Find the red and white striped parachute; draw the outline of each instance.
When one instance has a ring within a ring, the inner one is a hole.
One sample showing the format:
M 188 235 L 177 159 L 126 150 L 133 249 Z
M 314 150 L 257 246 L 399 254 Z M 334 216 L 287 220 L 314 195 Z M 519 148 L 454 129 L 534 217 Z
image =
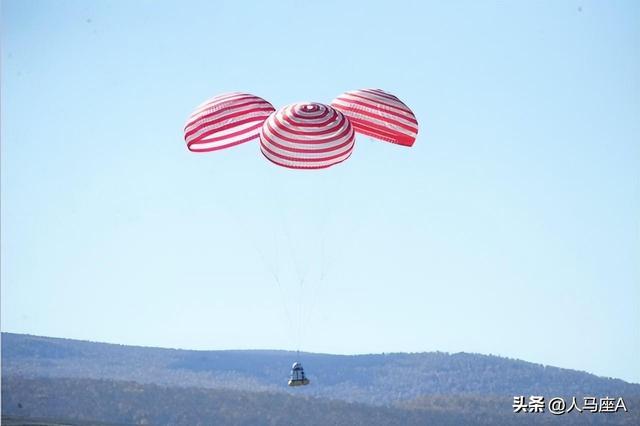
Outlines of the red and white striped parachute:
M 344 93 L 332 101 L 331 105 L 336 109 L 344 113 L 350 120 L 356 131 L 374 138 L 393 143 L 406 146 L 412 146 L 415 141 L 418 130 L 418 123 L 412 111 L 401 101 L 395 96 L 379 89 L 363 89 Z
M 207 152 L 227 148 L 259 138 L 261 151 L 268 160 L 280 166 L 297 169 L 317 169 L 329 167 L 346 160 L 352 154 L 356 132 L 373 138 L 406 146 L 412 146 L 418 133 L 418 123 L 412 111 L 396 97 L 379 89 L 363 89 L 344 93 L 328 105 L 312 102 L 297 103 L 286 106 L 276 111 L 270 103 L 257 96 L 236 92 L 219 95 L 198 106 L 188 119 L 183 132 L 189 150 L 196 152 Z
M 255 139 L 258 135 L 261 127 L 265 120 L 275 109 L 272 105 L 263 99 L 253 95 L 237 92 L 220 95 L 206 101 L 197 107 L 188 119 L 184 129 L 184 136 L 189 150 L 196 152 L 208 152 L 231 147 Z
M 329 106 L 318 103 L 296 103 L 284 107 L 269 116 L 262 127 L 260 134 L 260 148 L 265 157 L 274 163 L 286 167 L 300 169 L 312 169 L 325 168 L 346 160 L 351 154 L 354 146 L 355 138 L 353 127 L 347 118 L 340 112 Z

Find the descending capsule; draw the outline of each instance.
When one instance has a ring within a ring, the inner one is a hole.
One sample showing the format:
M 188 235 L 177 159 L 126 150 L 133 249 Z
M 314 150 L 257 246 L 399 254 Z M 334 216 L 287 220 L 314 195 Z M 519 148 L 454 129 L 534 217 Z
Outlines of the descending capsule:
M 305 376 L 304 370 L 301 363 L 295 362 L 292 367 L 290 376 L 290 380 L 288 382 L 288 386 L 300 386 L 307 385 L 311 382 Z

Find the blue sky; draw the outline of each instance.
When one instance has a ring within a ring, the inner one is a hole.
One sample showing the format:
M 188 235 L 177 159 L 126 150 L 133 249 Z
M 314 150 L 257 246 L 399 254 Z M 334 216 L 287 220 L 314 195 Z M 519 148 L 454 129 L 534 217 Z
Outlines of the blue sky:
M 640 228 L 640 25 L 640 5 L 636 2 L 547 1 L 543 2 L 300 2 L 14 1 L 2 2 L 2 331 L 132 344 L 201 349 L 275 348 L 346 354 L 433 350 L 490 353 L 640 382 Z M 421 127 L 416 145 L 408 149 L 359 137 L 353 156 L 344 164 L 319 172 L 290 171 L 267 163 L 254 142 L 222 152 L 198 155 L 186 151 L 182 137 L 183 122 L 197 104 L 216 94 L 237 89 L 262 96 L 277 107 L 303 100 L 327 102 L 346 90 L 375 86 L 396 94 L 415 111 Z

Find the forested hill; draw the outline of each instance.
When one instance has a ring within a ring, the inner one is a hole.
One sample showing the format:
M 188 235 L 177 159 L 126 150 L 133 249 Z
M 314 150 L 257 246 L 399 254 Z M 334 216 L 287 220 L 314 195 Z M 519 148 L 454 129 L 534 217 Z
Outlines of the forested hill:
M 349 356 L 303 353 L 301 358 L 312 384 L 304 389 L 287 389 L 286 380 L 295 354 L 284 351 L 198 351 L 137 347 L 7 333 L 2 333 L 2 376 L 18 375 L 24 377 L 63 377 L 122 380 L 164 385 L 263 391 L 281 391 L 378 405 L 413 399 L 426 394 L 535 395 L 640 395 L 640 385 L 628 383 L 618 379 L 602 378 L 583 372 L 546 366 L 493 356 L 463 353 L 451 354 L 439 352 L 406 354 L 405 353 Z
M 2 424 L 14 426 L 95 426 L 144 424 L 173 426 L 216 425 L 268 425 L 401 426 L 438 425 L 442 426 L 487 425 L 528 425 L 532 424 L 583 425 L 597 424 L 616 425 L 637 425 L 640 418 L 637 412 L 581 415 L 576 413 L 555 417 L 549 413 L 529 414 L 513 414 L 511 407 L 511 398 L 457 396 L 433 397 L 428 406 L 411 402 L 410 406 L 377 406 L 333 400 L 291 395 L 280 392 L 257 392 L 222 389 L 209 389 L 185 387 L 172 387 L 111 380 L 49 378 L 27 379 L 12 377 L 2 381 Z M 628 405 L 638 406 L 639 398 L 628 398 Z
M 19 425 L 155 424 L 178 425 L 211 424 L 276 425 L 285 424 L 381 425 L 569 424 L 640 424 L 640 385 L 577 371 L 539 365 L 517 360 L 474 354 L 421 353 L 344 356 L 320 354 L 302 354 L 302 360 L 313 384 L 302 388 L 289 389 L 285 383 L 295 354 L 284 351 L 197 351 L 136 347 L 6 333 L 2 333 L 2 424 Z M 549 414 L 513 414 L 512 403 L 515 395 L 573 396 L 624 397 L 630 412 L 556 416 Z

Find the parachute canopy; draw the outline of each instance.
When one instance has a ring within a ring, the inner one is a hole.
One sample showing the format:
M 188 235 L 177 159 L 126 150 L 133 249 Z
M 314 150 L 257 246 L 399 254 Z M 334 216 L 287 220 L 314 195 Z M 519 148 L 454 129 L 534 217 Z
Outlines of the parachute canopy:
M 293 103 L 277 110 L 268 102 L 258 96 L 239 92 L 226 93 L 210 99 L 198 106 L 188 119 L 184 129 L 184 137 L 189 150 L 195 152 L 206 152 L 224 149 L 259 138 L 261 151 L 268 160 L 280 166 L 297 169 L 318 169 L 330 167 L 348 159 L 353 151 L 356 133 L 404 146 L 412 146 L 418 134 L 418 123 L 412 111 L 395 96 L 379 89 L 364 89 L 347 92 L 337 97 L 330 105 L 314 102 Z
M 198 106 L 188 119 L 184 130 L 184 134 L 188 149 L 195 152 L 208 152 L 231 147 L 255 139 L 258 135 L 261 127 L 265 120 L 275 109 L 270 103 L 259 97 L 249 94 L 237 92 L 233 92 L 220 95 L 210 99 Z
M 328 167 L 346 160 L 351 154 L 354 146 L 355 138 L 353 127 L 349 121 L 342 113 L 327 105 L 316 103 L 303 102 L 291 104 L 280 109 L 266 120 L 260 132 L 260 148 L 265 157 L 274 163 L 285 167 L 299 169 L 316 169 Z
M 380 89 L 363 89 L 346 92 L 334 99 L 331 104 L 334 108 L 345 114 L 351 122 L 356 132 L 381 140 L 405 146 L 412 146 L 417 136 L 418 130 L 418 123 L 412 111 L 397 97 Z

